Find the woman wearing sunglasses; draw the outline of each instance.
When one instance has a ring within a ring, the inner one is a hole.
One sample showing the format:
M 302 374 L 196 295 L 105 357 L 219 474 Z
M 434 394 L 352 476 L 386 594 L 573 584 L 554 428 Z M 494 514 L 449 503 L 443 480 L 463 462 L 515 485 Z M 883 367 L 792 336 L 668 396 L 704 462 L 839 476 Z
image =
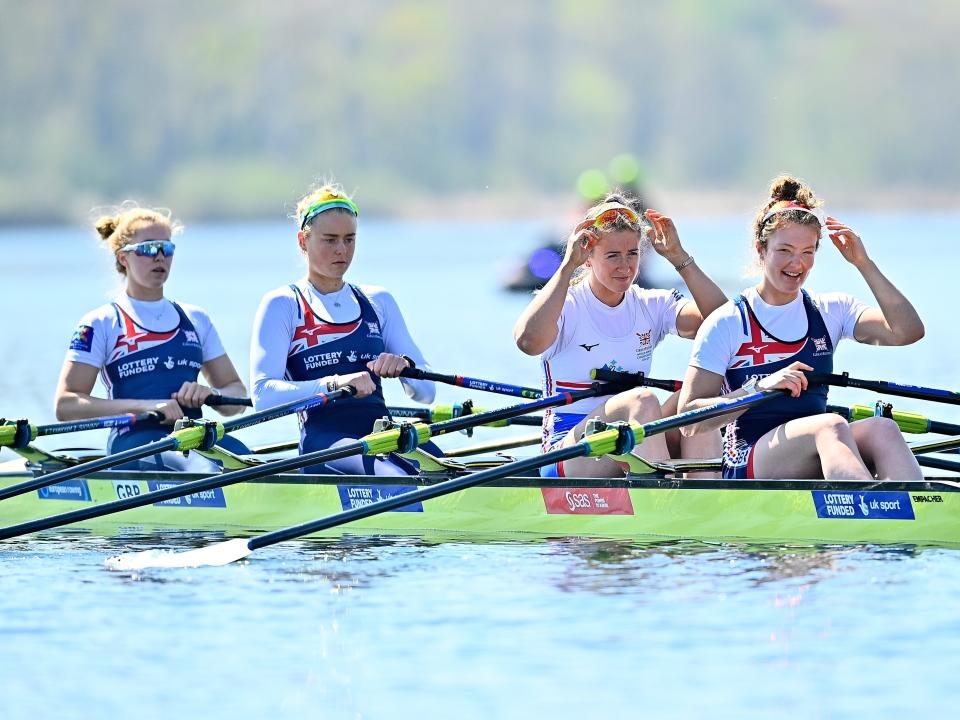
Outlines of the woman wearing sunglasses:
M 672 219 L 650 209 L 642 217 L 626 197 L 614 193 L 590 210 L 569 236 L 562 265 L 517 320 L 514 336 L 518 346 L 527 355 L 541 355 L 545 395 L 590 386 L 593 368 L 649 373 L 653 349 L 670 333 L 692 339 L 706 316 L 726 301 L 724 294 L 682 247 Z M 647 422 L 677 412 L 677 393 L 672 394 L 663 405 L 649 389 L 640 388 L 610 396 L 580 400 L 558 411 L 547 410 L 544 423 L 544 452 L 573 444 L 582 438 L 587 420 Z M 719 433 L 682 439 L 678 433 L 649 437 L 633 452 L 650 460 L 664 460 L 673 457 L 697 458 L 714 457 L 719 453 Z M 648 290 L 634 285 L 643 253 L 649 245 L 675 267 L 694 297 L 689 301 L 677 291 Z M 540 470 L 543 476 L 622 477 L 623 466 L 607 458 L 569 460 Z
M 56 415 L 59 420 L 73 420 L 128 412 L 135 413 L 157 410 L 165 417 L 161 425 L 139 425 L 111 433 L 107 451 L 114 453 L 156 440 L 169 432 L 169 426 L 182 417 L 200 418 L 202 404 L 213 393 L 242 397 L 246 391 L 206 312 L 195 306 L 179 304 L 164 298 L 164 284 L 169 278 L 175 247 L 170 237 L 181 229 L 165 213 L 135 206 L 97 220 L 95 230 L 114 255 L 117 270 L 125 280 L 125 289 L 113 301 L 86 314 L 81 320 L 68 349 L 56 395 Z M 132 464 L 141 469 L 212 470 L 211 463 L 200 456 L 170 452 Z M 108 393 L 107 399 L 92 396 L 98 373 Z M 243 452 L 242 444 L 228 437 L 223 446 Z M 242 406 L 225 406 L 221 411 L 225 416 L 242 412 Z M 212 387 L 196 382 L 201 371 Z
M 389 415 L 382 391 L 381 378 L 397 378 L 406 367 L 427 367 L 424 357 L 412 339 L 394 297 L 383 288 L 344 282 L 355 252 L 359 210 L 355 202 L 336 185 L 330 182 L 306 194 L 297 204 L 298 245 L 308 264 L 306 277 L 270 292 L 263 298 L 255 319 L 251 349 L 251 381 L 254 406 L 259 409 L 310 397 L 348 385 L 355 387 L 356 396 L 301 414 L 301 453 L 316 451 L 356 440 L 372 431 L 375 421 Z M 382 460 L 361 455 L 303 468 L 308 473 L 402 475 L 417 469 L 398 455 Z M 433 382 L 400 378 L 408 397 L 429 404 L 436 394 Z M 429 442 L 425 449 L 440 455 L 439 448 Z
M 732 423 L 730 416 L 684 429 L 685 433 L 712 431 L 728 422 L 722 455 L 724 478 L 739 478 L 922 479 L 921 471 L 894 421 L 880 416 L 848 424 L 842 417 L 826 412 L 827 386 L 809 384 L 806 373 L 832 373 L 834 349 L 843 338 L 874 345 L 905 345 L 918 341 L 924 334 L 923 323 L 907 298 L 882 274 L 853 229 L 824 214 L 811 189 L 797 179 L 783 175 L 773 182 L 769 197 L 753 223 L 753 243 L 761 271 L 761 282 L 722 307 L 706 321 L 698 334 L 681 395 L 681 408 L 691 409 L 715 403 L 722 397 L 738 397 L 758 390 L 787 389 L 789 394 L 741 412 Z M 812 269 L 824 227 L 841 255 L 861 273 L 880 307 L 869 307 L 847 293 L 814 294 L 802 288 Z

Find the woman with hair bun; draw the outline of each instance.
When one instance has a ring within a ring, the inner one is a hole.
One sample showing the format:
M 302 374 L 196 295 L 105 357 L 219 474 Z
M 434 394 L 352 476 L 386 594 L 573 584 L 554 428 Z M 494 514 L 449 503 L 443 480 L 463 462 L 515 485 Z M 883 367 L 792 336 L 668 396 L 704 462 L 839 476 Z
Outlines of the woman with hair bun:
M 637 202 L 615 192 L 590 209 L 569 236 L 562 265 L 524 311 L 514 327 L 514 338 L 520 350 L 529 355 L 541 355 L 544 394 L 589 387 L 593 368 L 649 373 L 653 349 L 670 333 L 692 339 L 704 318 L 727 299 L 682 246 L 672 219 L 651 209 L 641 214 Z M 588 419 L 598 416 L 607 422 L 620 421 L 646 422 L 677 413 L 677 393 L 672 394 L 662 405 L 650 389 L 638 388 L 611 396 L 583 399 L 558 411 L 548 410 L 544 421 L 543 452 L 574 444 L 582 438 Z M 633 452 L 650 460 L 716 457 L 720 446 L 718 433 L 682 439 L 677 432 L 647 438 Z M 675 290 L 649 290 L 634 285 L 642 255 L 649 246 L 673 265 L 694 297 L 692 302 Z M 543 476 L 623 477 L 624 467 L 610 459 L 577 458 L 540 469 Z
M 199 307 L 179 304 L 164 297 L 164 286 L 170 274 L 175 246 L 171 239 L 182 227 L 170 220 L 169 213 L 147 208 L 123 206 L 116 213 L 101 217 L 95 224 L 95 230 L 114 256 L 116 269 L 124 279 L 124 290 L 112 301 L 86 314 L 80 321 L 65 358 L 55 399 L 56 415 L 59 420 L 73 420 L 129 412 L 159 411 L 165 417 L 161 424 L 168 426 L 183 417 L 200 418 L 203 402 L 213 393 L 242 397 L 247 393 L 207 313 Z M 201 456 L 170 452 L 123 466 L 127 469 L 211 470 L 215 466 Z M 114 453 L 151 442 L 169 433 L 170 427 L 139 424 L 130 428 L 112 431 L 107 452 Z M 108 393 L 107 399 L 91 396 L 98 373 Z M 226 416 L 243 412 L 242 406 L 225 406 L 219 411 Z M 230 438 L 224 438 L 223 446 L 242 451 L 243 445 Z M 201 372 L 210 386 L 197 382 Z
M 893 419 L 877 417 L 850 423 L 826 411 L 827 387 L 808 385 L 807 373 L 831 373 L 836 344 L 847 337 L 871 345 L 907 345 L 922 339 L 925 328 L 914 307 L 878 268 L 855 231 L 825 213 L 809 186 L 790 176 L 781 176 L 773 181 L 769 196 L 753 223 L 753 242 L 762 274 L 759 285 L 748 289 L 711 315 L 698 332 L 680 400 L 681 409 L 688 410 L 713 404 L 723 397 L 737 397 L 758 390 L 784 388 L 791 393 L 740 413 L 683 429 L 684 434 L 711 431 L 728 422 L 722 454 L 724 478 L 921 479 L 922 473 Z M 872 307 L 845 293 L 814 294 L 802 288 L 811 272 L 824 228 L 842 257 L 859 271 L 874 295 L 878 307 Z
M 398 378 L 406 367 L 429 367 L 410 335 L 395 299 L 385 288 L 344 282 L 356 249 L 358 206 L 338 185 L 328 182 L 302 196 L 296 208 L 297 242 L 307 262 L 307 276 L 264 295 L 255 317 L 251 345 L 251 393 L 257 410 L 287 402 L 304 399 L 348 385 L 355 387 L 356 396 L 301 414 L 301 454 L 351 442 L 371 432 L 376 421 L 389 415 L 382 391 L 381 378 Z M 302 469 L 309 473 L 402 475 L 416 472 L 416 468 L 403 458 L 393 455 L 385 460 L 367 456 L 350 457 Z M 434 401 L 435 383 L 401 377 L 401 382 L 409 398 L 425 404 Z M 440 450 L 432 442 L 423 447 L 440 455 Z

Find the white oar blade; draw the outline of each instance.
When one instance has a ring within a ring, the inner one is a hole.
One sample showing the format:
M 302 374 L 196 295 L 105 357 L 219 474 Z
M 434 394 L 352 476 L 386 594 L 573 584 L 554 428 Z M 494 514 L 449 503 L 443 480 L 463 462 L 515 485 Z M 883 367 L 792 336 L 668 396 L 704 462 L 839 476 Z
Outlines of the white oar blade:
M 126 571 L 153 568 L 181 568 L 226 565 L 247 556 L 250 552 L 247 539 L 239 538 L 184 552 L 176 552 L 160 550 L 151 550 L 114 556 L 107 559 L 105 563 L 108 569 Z

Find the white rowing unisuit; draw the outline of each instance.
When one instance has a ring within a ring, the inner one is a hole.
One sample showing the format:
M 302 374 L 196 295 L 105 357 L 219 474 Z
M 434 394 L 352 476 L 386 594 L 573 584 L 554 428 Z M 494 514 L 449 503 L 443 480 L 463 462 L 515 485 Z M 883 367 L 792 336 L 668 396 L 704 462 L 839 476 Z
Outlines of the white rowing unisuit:
M 85 314 L 79 322 L 78 335 L 83 337 L 83 342 L 77 342 L 77 335 L 66 353 L 66 360 L 94 366 L 101 370 L 100 376 L 110 399 L 113 399 L 113 388 L 104 370 L 117 343 L 117 339 L 124 333 L 122 321 L 112 303 L 107 303 Z M 141 301 L 121 293 L 114 300 L 141 327 L 156 333 L 170 332 L 180 323 L 180 317 L 172 303 L 166 299 L 155 301 Z M 200 341 L 204 363 L 224 355 L 225 351 L 218 334 L 207 313 L 199 307 L 181 303 L 180 306 L 194 326 Z
M 295 294 L 288 285 L 265 294 L 255 316 L 250 354 L 251 372 L 251 395 L 256 408 L 265 408 L 314 396 L 326 390 L 326 384 L 333 376 L 307 381 L 293 381 L 287 378 L 287 361 L 299 314 L 299 305 Z M 419 368 L 429 369 L 429 365 L 412 339 L 395 300 L 387 290 L 378 286 L 358 285 L 370 301 L 378 317 L 386 352 L 409 356 Z M 332 323 L 347 323 L 357 319 L 361 312 L 359 303 L 348 284 L 334 293 L 320 294 L 306 278 L 301 278 L 296 284 L 313 310 L 326 321 Z M 435 396 L 434 382 L 399 378 L 407 395 L 417 402 L 431 403 Z M 343 336 L 335 333 L 321 336 L 318 347 Z
M 717 308 L 701 325 L 694 342 L 690 365 L 724 376 L 738 352 L 751 340 L 749 325 L 732 300 Z M 768 334 L 785 342 L 795 341 L 807 334 L 807 319 L 801 294 L 788 304 L 780 306 L 769 305 L 760 296 L 754 286 L 742 292 L 759 323 Z M 814 293 L 807 291 L 824 321 L 834 349 L 842 339 L 853 339 L 855 326 L 862 312 L 868 308 L 865 303 L 846 293 Z M 749 346 L 751 352 L 761 355 L 765 349 L 762 342 Z
M 614 308 L 598 300 L 586 281 L 574 284 L 568 291 L 558 322 L 557 340 L 540 356 L 544 395 L 589 387 L 592 382 L 590 371 L 595 368 L 606 368 L 620 371 L 649 373 L 653 350 L 669 334 L 677 334 L 677 316 L 689 300 L 676 290 L 653 290 L 632 286 L 625 294 L 624 300 Z M 586 414 L 610 396 L 582 399 L 558 410 L 546 410 L 543 428 L 545 449 L 561 440 Z

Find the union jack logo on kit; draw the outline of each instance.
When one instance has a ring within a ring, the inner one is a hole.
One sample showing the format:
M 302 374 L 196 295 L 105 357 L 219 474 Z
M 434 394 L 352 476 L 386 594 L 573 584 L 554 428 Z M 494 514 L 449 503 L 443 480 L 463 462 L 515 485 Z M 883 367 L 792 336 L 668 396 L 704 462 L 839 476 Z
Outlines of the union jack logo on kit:
M 828 352 L 829 349 L 827 339 L 825 336 L 820 338 L 811 338 L 814 344 L 815 352 Z

